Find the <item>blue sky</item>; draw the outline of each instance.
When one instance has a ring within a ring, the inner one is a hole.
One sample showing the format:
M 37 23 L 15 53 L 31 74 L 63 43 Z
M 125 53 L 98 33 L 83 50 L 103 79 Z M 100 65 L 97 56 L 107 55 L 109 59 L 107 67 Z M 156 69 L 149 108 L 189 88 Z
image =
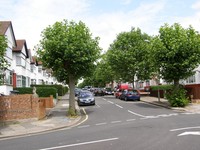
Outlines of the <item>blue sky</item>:
M 57 21 L 61 21 L 65 19 L 77 21 L 83 21 L 87 25 L 94 36 L 100 36 L 100 46 L 106 51 L 109 46 L 120 32 L 126 31 L 130 31 L 131 27 L 139 27 L 142 31 L 147 33 L 150 35 L 158 35 L 159 27 L 165 23 L 172 24 L 176 22 L 180 23 L 186 29 L 190 24 L 198 31 L 200 32 L 200 0 L 0 0 L 0 21 L 12 21 L 16 39 L 25 39 L 27 42 L 28 48 L 33 49 L 34 45 L 36 45 L 40 39 L 40 32 L 49 25 L 51 25 Z

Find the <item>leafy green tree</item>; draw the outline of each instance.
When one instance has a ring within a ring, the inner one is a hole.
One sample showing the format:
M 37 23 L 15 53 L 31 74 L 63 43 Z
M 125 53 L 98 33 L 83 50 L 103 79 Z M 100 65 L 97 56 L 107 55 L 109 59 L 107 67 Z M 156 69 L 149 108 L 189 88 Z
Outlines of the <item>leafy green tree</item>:
M 4 73 L 5 69 L 8 67 L 8 63 L 4 56 L 5 56 L 7 45 L 7 40 L 4 35 L 0 35 L 0 73 L 1 71 L 0 78 L 0 84 L 2 84 L 4 76 L 2 73 Z
M 113 71 L 117 74 L 118 78 L 122 78 L 122 80 L 128 82 L 132 82 L 134 87 L 135 78 L 137 75 L 137 79 L 140 80 L 149 79 L 150 73 L 151 73 L 150 68 L 151 70 L 150 63 L 148 60 L 149 55 L 149 43 L 145 41 L 151 38 L 145 33 L 141 33 L 143 32 L 138 28 L 137 29 L 133 28 L 132 28 L 130 32 L 123 32 L 118 35 L 116 40 L 112 43 L 107 53 L 108 61 Z
M 180 78 L 181 79 L 185 79 L 194 74 L 194 69 L 199 65 L 200 61 L 200 36 L 198 32 L 194 30 L 191 26 L 189 28 L 185 29 L 179 24 L 176 23 L 171 26 L 167 24 L 161 27 L 159 31 L 159 35 L 152 40 L 152 56 L 155 65 L 162 78 L 166 80 L 168 82 L 174 82 L 174 86 L 178 86 Z
M 75 102 L 75 95 L 74 93 L 75 85 L 80 78 L 89 76 L 92 71 L 93 71 L 95 62 L 98 58 L 101 50 L 98 45 L 99 37 L 92 38 L 92 34 L 91 34 L 89 29 L 84 23 L 80 21 L 77 24 L 73 21 L 67 22 L 69 21 L 65 20 L 61 22 L 57 22 L 51 26 L 48 26 L 42 33 L 42 38 L 40 42 L 39 48 L 37 52 L 45 67 L 53 69 L 54 75 L 58 76 L 59 81 L 64 81 L 69 84 L 70 91 L 69 102 L 69 108 L 68 113 L 72 116 L 76 115 Z
M 104 54 L 102 57 L 101 61 L 97 64 L 97 66 L 95 70 L 95 79 L 98 81 L 102 81 L 99 84 L 100 87 L 105 87 L 107 83 L 112 83 L 113 85 L 113 82 L 116 76 L 112 69 L 112 68 L 109 64 L 106 57 L 108 55 Z

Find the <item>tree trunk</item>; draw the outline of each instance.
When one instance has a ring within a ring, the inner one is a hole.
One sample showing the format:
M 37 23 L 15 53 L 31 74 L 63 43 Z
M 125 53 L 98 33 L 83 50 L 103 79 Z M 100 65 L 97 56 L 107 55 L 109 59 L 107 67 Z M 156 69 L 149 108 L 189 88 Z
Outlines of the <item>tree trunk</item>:
M 178 89 L 179 87 L 179 79 L 175 79 L 174 82 L 175 89 Z
M 133 76 L 132 86 L 133 84 L 133 89 L 135 89 L 135 78 Z
M 72 116 L 76 116 L 77 114 L 76 115 L 75 100 L 75 91 L 74 93 L 75 87 L 75 81 L 76 81 L 73 76 L 74 75 L 69 75 L 69 86 L 70 90 L 69 101 L 69 106 L 68 115 Z

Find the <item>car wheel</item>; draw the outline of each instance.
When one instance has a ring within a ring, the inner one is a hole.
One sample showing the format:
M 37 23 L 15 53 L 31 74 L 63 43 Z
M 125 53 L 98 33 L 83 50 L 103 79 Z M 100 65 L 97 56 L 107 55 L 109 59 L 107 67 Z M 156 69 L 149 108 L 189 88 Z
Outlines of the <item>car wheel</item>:
M 127 101 L 127 97 L 125 97 L 124 100 Z

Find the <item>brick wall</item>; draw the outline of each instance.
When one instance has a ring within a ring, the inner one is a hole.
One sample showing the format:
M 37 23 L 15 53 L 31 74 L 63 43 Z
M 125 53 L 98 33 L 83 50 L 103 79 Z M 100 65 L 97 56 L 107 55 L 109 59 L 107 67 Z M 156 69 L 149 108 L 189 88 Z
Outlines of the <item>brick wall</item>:
M 19 119 L 36 118 L 41 119 L 45 117 L 46 115 L 46 111 L 45 100 L 38 98 L 33 97 L 32 94 L 23 94 L 21 95 L 2 96 L 0 96 L 0 120 L 14 120 Z

